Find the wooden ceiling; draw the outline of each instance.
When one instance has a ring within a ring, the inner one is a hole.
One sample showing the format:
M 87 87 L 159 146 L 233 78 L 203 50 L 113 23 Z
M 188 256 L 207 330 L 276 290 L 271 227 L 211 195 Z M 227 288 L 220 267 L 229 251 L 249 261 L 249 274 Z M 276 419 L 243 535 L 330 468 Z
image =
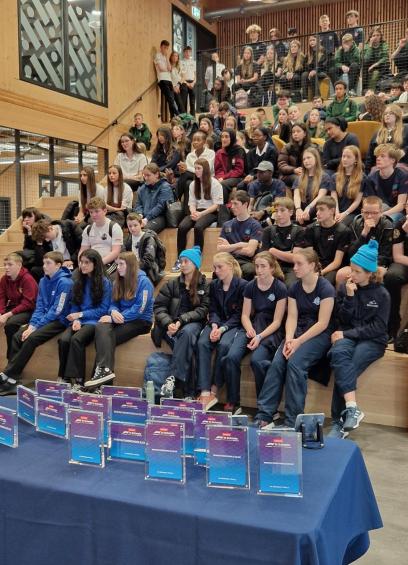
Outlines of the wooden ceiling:
M 198 4 L 207 11 L 211 11 L 220 10 L 224 9 L 250 5 L 255 3 L 249 2 L 246 0 L 200 0 Z M 306 3 L 310 3 L 310 0 L 299 0 L 298 4 Z M 270 8 L 271 10 L 278 7 L 271 5 Z M 261 5 L 263 4 L 260 2 L 258 3 Z

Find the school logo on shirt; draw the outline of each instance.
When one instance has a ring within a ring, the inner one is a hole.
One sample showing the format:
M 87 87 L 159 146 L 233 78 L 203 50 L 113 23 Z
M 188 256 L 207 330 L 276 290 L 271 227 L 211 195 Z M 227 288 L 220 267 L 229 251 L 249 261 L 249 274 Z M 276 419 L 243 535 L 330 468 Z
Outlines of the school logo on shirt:
M 272 293 L 268 295 L 268 300 L 272 302 L 275 301 L 276 298 L 274 293 Z
M 230 233 L 232 232 L 232 228 L 230 227 L 226 227 L 224 228 L 226 233 Z
M 393 234 L 393 238 L 396 239 L 400 237 L 400 230 L 398 229 L 394 229 Z
M 320 297 L 316 297 L 313 301 L 313 305 L 314 304 L 317 306 L 321 305 L 320 304 Z
M 290 233 L 286 236 L 288 237 L 285 239 L 290 240 L 292 239 L 291 236 L 291 235 Z
M 327 241 L 333 241 L 334 239 L 334 234 L 332 234 L 328 236 Z
M 366 306 L 369 307 L 378 308 L 379 306 L 377 302 L 373 299 L 368 302 Z

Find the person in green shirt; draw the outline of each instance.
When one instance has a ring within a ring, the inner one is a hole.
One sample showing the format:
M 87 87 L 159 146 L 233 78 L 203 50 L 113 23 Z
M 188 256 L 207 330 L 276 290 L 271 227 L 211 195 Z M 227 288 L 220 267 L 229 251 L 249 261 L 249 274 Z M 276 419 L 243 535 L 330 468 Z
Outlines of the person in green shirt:
M 339 80 L 335 82 L 335 97 L 333 101 L 327 108 L 327 118 L 342 116 L 347 122 L 356 121 L 358 113 L 358 108 L 356 103 L 346 95 L 346 91 L 347 85 L 343 80 Z
M 335 58 L 335 70 L 337 78 L 339 78 L 343 75 L 347 75 L 348 77 L 349 96 L 355 96 L 356 92 L 360 69 L 360 52 L 353 39 L 352 34 L 346 33 L 342 39 L 342 46 L 336 51 Z
M 143 121 L 143 115 L 140 113 L 136 113 L 134 117 L 134 126 L 129 129 L 129 133 L 133 135 L 137 143 L 142 143 L 146 146 L 146 150 L 150 150 L 151 145 L 151 141 L 152 135 L 147 125 Z
M 382 31 L 379 26 L 375 26 L 372 31 L 363 51 L 363 92 L 367 89 L 376 89 L 380 79 L 386 78 L 390 73 L 389 52 L 389 48 L 387 44 L 384 40 Z

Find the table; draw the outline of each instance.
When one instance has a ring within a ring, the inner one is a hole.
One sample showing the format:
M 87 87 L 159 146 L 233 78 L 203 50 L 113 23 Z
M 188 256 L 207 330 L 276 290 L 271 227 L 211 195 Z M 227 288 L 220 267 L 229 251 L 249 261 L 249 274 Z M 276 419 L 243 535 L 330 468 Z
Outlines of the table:
M 144 465 L 108 461 L 104 470 L 68 464 L 68 446 L 66 441 L 36 432 L 30 425 L 19 421 L 19 448 L 11 449 L 0 445 L 0 565 L 201 565 L 346 565 L 365 553 L 369 546 L 368 531 L 383 526 L 360 449 L 352 441 L 328 440 L 324 450 L 303 450 L 304 482 L 304 499 L 263 496 L 256 495 L 255 468 L 251 473 L 251 492 L 206 488 L 205 483 L 205 470 L 194 467 L 190 460 L 187 465 L 187 484 L 183 486 L 144 480 Z M 15 398 L 1 399 L 2 406 L 15 407 Z

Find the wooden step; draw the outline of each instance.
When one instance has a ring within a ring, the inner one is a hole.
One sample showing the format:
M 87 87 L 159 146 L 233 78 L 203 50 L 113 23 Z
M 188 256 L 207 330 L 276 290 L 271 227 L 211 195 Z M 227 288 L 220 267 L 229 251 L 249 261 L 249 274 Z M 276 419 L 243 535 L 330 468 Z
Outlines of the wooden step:
M 52 209 L 56 208 L 62 211 L 70 201 L 74 200 L 72 196 L 64 196 L 62 197 L 45 197 L 41 198 L 40 202 L 39 202 L 37 207 L 46 213 L 48 209 Z
M 216 252 L 217 246 L 217 242 L 221 229 L 219 228 L 207 228 L 204 233 L 204 238 L 203 259 L 201 271 L 213 272 L 213 256 Z M 167 228 L 158 235 L 166 247 L 166 270 L 169 271 L 174 264 L 177 258 L 177 228 Z M 187 239 L 187 248 L 194 246 L 194 230 L 190 230 Z
M 6 231 L 5 233 L 7 237 L 7 241 L 11 243 L 18 243 L 22 245 L 24 241 L 24 236 L 22 232 L 20 230 L 19 232 L 15 231 Z
M 361 376 L 358 383 L 358 400 L 365 414 L 365 421 L 371 423 L 408 428 L 408 356 L 387 350 L 384 357 L 371 365 Z M 156 349 L 149 335 L 145 335 L 133 339 L 117 348 L 115 372 L 117 385 L 140 386 L 143 381 L 143 373 L 147 357 Z M 38 378 L 56 380 L 58 370 L 58 354 L 57 337 L 37 349 L 22 375 L 23 382 L 27 384 Z M 330 410 L 332 379 L 328 388 L 309 380 L 306 407 L 307 412 L 324 412 L 329 418 Z M 241 402 L 244 407 L 256 407 L 256 401 L 254 379 L 249 364 L 249 356 L 245 356 L 242 363 L 241 388 Z M 6 350 L 4 332 L 0 333 L 0 369 L 6 366 L 5 354 Z M 87 373 L 90 377 L 94 361 L 94 347 L 92 343 L 87 349 Z M 169 352 L 168 346 L 164 343 L 162 351 Z

